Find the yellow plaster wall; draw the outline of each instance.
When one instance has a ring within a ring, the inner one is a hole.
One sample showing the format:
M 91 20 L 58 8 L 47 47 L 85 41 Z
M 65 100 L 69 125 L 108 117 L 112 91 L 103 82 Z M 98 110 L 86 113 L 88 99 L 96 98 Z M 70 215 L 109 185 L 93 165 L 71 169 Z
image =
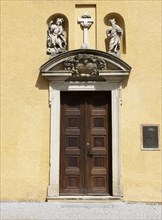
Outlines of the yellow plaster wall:
M 46 197 L 47 189 L 49 178 L 49 147 L 50 125 L 50 109 L 48 103 L 48 82 L 39 75 L 39 67 L 49 59 L 46 53 L 46 36 L 47 26 L 46 22 L 49 17 L 56 13 L 62 13 L 69 19 L 69 50 L 76 49 L 76 34 L 75 32 L 76 22 L 74 18 L 76 17 L 75 4 L 81 4 L 86 6 L 91 4 L 96 6 L 96 40 L 97 49 L 105 51 L 105 43 L 107 26 L 104 22 L 104 18 L 108 13 L 115 12 L 119 14 L 124 18 L 126 27 L 126 54 L 122 54 L 121 58 L 131 66 L 132 70 L 129 79 L 123 82 L 121 116 L 122 174 L 124 200 L 131 201 L 147 201 L 157 202 L 161 201 L 161 150 L 157 151 L 141 151 L 140 144 L 140 124 L 161 124 L 161 29 L 161 1 L 83 1 L 64 1 L 1 1 L 1 74 L 1 166 L 1 200 L 31 200 L 44 201 Z M 91 36 L 89 40 L 90 44 L 94 42 Z M 78 43 L 83 36 L 78 35 Z

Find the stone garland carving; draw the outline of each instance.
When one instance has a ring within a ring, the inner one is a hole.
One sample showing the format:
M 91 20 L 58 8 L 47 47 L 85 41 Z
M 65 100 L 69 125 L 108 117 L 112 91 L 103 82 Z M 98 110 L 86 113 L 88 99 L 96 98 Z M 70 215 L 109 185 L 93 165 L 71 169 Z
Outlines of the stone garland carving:
M 93 76 L 98 76 L 99 74 L 99 70 L 105 70 L 106 68 L 106 64 L 105 60 L 99 58 L 92 55 L 80 54 L 76 56 L 75 56 L 72 58 L 68 58 L 64 63 L 64 69 L 72 71 L 72 76 L 88 76 L 86 77 Z
M 109 20 L 109 21 L 111 25 L 111 28 L 106 31 L 108 32 L 106 32 L 108 37 L 110 38 L 109 45 L 109 50 L 108 52 L 114 55 L 118 55 L 119 57 L 120 43 L 120 39 L 123 34 L 123 30 L 117 25 L 116 26 L 116 22 L 114 18 L 112 19 Z
M 64 30 L 62 25 L 64 20 L 62 19 L 64 18 L 57 18 L 55 25 L 53 21 L 50 21 L 49 26 L 48 24 L 47 37 L 47 54 L 55 55 L 66 51 L 66 47 L 67 45 L 66 40 L 64 36 Z

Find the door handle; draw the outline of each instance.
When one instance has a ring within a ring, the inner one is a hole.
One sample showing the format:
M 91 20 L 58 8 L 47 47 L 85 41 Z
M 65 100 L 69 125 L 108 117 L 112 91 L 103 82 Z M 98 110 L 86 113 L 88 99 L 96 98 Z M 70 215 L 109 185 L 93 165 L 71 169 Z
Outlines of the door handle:
M 92 152 L 90 148 L 87 148 L 87 156 L 92 157 L 93 156 Z

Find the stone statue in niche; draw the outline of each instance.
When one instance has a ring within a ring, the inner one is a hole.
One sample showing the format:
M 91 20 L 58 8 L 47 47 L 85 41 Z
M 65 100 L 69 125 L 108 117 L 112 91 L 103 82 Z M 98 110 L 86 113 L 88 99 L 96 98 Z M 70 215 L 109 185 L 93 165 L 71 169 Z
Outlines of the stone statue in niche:
M 52 21 L 51 20 L 48 26 L 47 35 L 47 54 L 56 55 L 58 54 L 66 51 L 66 47 L 67 45 L 66 40 L 64 36 L 64 30 L 62 25 L 64 20 L 62 19 L 64 18 L 57 18 L 56 23 L 55 23 Z
M 119 51 L 120 53 L 120 39 L 123 34 L 123 30 L 117 25 L 116 26 L 116 22 L 114 18 L 112 19 L 109 20 L 109 21 L 111 25 L 111 28 L 106 31 L 108 32 L 106 32 L 108 37 L 110 38 L 109 45 L 109 50 L 108 52 L 114 55 L 120 56 L 118 55 L 120 55 Z

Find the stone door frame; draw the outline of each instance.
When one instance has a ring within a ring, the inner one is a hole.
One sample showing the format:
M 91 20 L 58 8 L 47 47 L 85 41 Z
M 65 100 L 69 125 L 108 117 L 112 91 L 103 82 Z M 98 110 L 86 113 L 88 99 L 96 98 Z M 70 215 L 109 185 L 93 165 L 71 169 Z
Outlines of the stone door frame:
M 120 121 L 121 85 L 122 81 L 130 75 L 131 67 L 121 59 L 106 52 L 92 49 L 78 49 L 66 52 L 54 57 L 45 63 L 40 68 L 40 74 L 44 77 L 49 80 L 49 87 L 51 110 L 51 120 L 50 143 L 50 178 L 48 190 L 48 198 L 50 199 L 59 197 L 60 154 L 60 91 L 111 91 L 112 119 L 112 189 L 112 196 L 122 197 L 121 165 L 121 158 Z
M 111 91 L 111 95 L 112 103 L 111 101 L 112 121 L 112 196 L 122 197 L 121 162 L 121 150 L 120 119 L 120 114 L 121 92 L 121 85 L 120 81 L 110 82 L 107 81 L 103 82 L 76 82 L 54 81 L 50 81 L 49 88 L 49 96 L 51 108 L 51 120 L 50 143 L 50 177 L 48 189 L 48 193 L 47 198 L 58 197 L 59 199 L 60 164 L 60 107 L 61 109 L 60 102 L 60 95 L 61 91 Z

